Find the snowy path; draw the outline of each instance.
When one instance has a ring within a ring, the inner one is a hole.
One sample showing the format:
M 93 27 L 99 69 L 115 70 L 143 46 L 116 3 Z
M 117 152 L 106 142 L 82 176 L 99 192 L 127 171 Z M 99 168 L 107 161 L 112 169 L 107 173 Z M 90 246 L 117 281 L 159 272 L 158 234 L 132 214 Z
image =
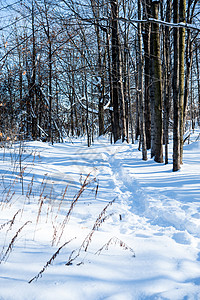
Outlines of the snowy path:
M 29 199 L 30 203 L 26 203 L 23 212 L 23 216 L 16 221 L 16 228 L 20 227 L 27 219 L 32 221 L 17 241 L 7 261 L 0 264 L 0 299 L 7 300 L 42 299 L 77 300 L 89 300 L 110 299 L 114 300 L 145 299 L 200 299 L 200 157 L 200 142 L 185 146 L 185 162 L 181 172 L 171 173 L 172 165 L 156 164 L 151 159 L 146 162 L 142 162 L 136 145 L 119 144 L 111 145 L 104 139 L 99 139 L 91 148 L 87 148 L 84 142 L 79 140 L 53 146 L 41 143 L 28 143 L 28 149 L 40 151 L 40 159 L 36 159 L 29 174 L 27 165 L 24 181 L 25 191 L 34 173 L 34 197 Z M 85 191 L 78 201 L 65 228 L 59 245 L 51 247 L 53 232 L 52 223 L 58 229 L 75 194 L 80 189 L 82 180 L 90 173 L 92 178 L 97 177 L 98 187 L 97 197 L 95 197 L 95 184 Z M 107 204 L 115 198 L 112 206 L 108 207 L 107 214 L 112 214 L 94 233 L 87 252 L 82 251 L 70 267 L 65 265 L 70 253 L 75 249 L 79 248 L 84 239 L 91 230 L 98 216 Z M 10 219 L 21 206 L 24 201 L 25 196 L 20 196 L 20 182 L 15 188 L 15 194 L 12 200 L 13 204 L 2 209 L 0 214 L 1 224 Z M 47 214 L 49 205 L 47 201 L 43 205 L 38 224 L 34 224 L 38 213 L 38 199 L 41 192 L 41 184 L 45 180 L 45 193 L 50 194 L 54 201 L 51 221 Z M 30 284 L 26 283 L 37 274 L 60 245 L 73 237 L 77 238 L 62 250 L 53 263 L 44 273 L 41 279 Z M 94 254 L 113 237 L 124 242 L 124 245 L 134 250 L 136 258 L 129 249 L 124 250 L 116 244 L 109 245 L 108 250 L 102 250 L 100 256 Z M 1 247 L 9 242 L 9 235 L 15 233 L 14 228 L 12 233 L 5 231 L 6 237 L 1 235 Z M 68 184 L 66 196 L 60 208 L 59 204 L 62 199 L 62 192 Z M 5 167 L 5 162 L 1 161 L 1 170 L 3 175 Z M 7 171 L 5 178 L 11 180 L 11 173 Z M 80 266 L 76 264 L 80 262 L 84 262 Z

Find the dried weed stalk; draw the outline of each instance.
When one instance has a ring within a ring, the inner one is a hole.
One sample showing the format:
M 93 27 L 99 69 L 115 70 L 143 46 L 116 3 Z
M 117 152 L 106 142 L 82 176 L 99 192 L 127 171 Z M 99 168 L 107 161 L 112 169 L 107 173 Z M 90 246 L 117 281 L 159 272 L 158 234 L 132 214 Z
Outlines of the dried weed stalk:
M 47 183 L 47 175 L 49 174 L 45 174 L 43 180 L 41 184 L 41 189 L 39 198 L 38 203 L 38 205 L 41 201 L 41 199 L 45 190 Z
M 65 188 L 64 193 L 63 191 L 62 197 L 59 204 L 57 212 L 55 219 L 56 219 L 58 214 L 59 214 L 63 201 L 67 192 L 68 186 L 68 184 Z
M 78 200 L 87 187 L 92 183 L 96 181 L 96 178 L 89 180 L 88 179 L 91 174 L 90 172 L 86 177 L 79 191 L 74 197 L 71 204 L 66 216 L 65 217 L 61 225 L 59 239 L 58 237 L 57 245 L 58 245 L 60 241 L 64 231 L 64 229 L 70 218 L 70 216 Z
M 53 208 L 52 199 L 53 188 L 53 184 L 52 184 L 49 196 L 48 199 L 49 197 L 48 202 L 48 206 L 46 216 L 46 223 L 47 223 L 49 215 L 49 212 L 52 212 Z
M 20 213 L 21 209 L 19 209 L 14 215 L 10 223 L 10 226 L 8 230 L 11 230 L 16 218 L 19 213 Z
M 57 211 L 54 218 L 54 221 L 52 217 L 53 234 L 52 245 L 53 246 L 54 246 L 56 242 L 58 230 L 59 230 L 59 226 L 63 225 L 60 222 L 57 226 L 53 224 L 55 223 L 53 222 L 56 222 L 57 218 L 59 213 L 64 199 L 67 192 L 68 186 L 68 184 L 65 188 L 64 193 L 63 191 L 62 197 L 59 204 Z
M 20 208 L 14 215 L 13 218 L 0 226 L 0 230 L 1 230 L 6 226 L 10 224 L 8 231 L 11 230 L 12 227 L 15 221 L 16 217 L 21 210 Z
M 99 228 L 112 214 L 105 216 L 105 214 L 108 208 L 109 207 L 114 203 L 115 199 L 114 199 L 108 203 L 101 212 L 95 222 L 92 229 L 88 235 L 86 237 L 78 250 L 79 251 L 74 250 L 72 251 L 66 264 L 67 265 L 71 265 L 74 260 L 79 256 L 82 250 L 86 252 L 92 240 L 92 237 L 95 231 L 97 231 Z
M 52 242 L 52 246 L 54 246 L 56 241 L 57 235 L 57 227 L 55 226 L 54 225 L 52 221 L 53 231 L 53 235 Z
M 47 181 L 47 177 L 46 179 L 47 174 L 46 173 L 41 184 L 41 190 L 38 202 L 39 207 L 36 221 L 36 227 L 37 225 L 38 224 L 42 209 L 43 204 L 45 199 L 47 198 L 47 196 L 46 194 L 43 198 L 43 193 L 44 193 Z
M 32 194 L 33 190 L 34 176 L 33 174 L 31 181 L 28 185 L 26 196 L 26 197 L 30 202 L 30 197 Z
M 38 212 L 36 223 L 36 226 L 38 224 L 42 209 L 43 204 L 45 199 L 46 199 L 47 196 L 43 196 L 45 197 L 40 199 L 40 200 Z
M 13 218 L 0 226 L 0 230 L 1 230 L 5 227 L 10 224 L 10 225 L 6 232 L 4 240 L 4 244 L 1 251 L 0 256 L 1 257 L 4 251 L 5 247 L 5 243 L 9 230 L 10 232 L 17 216 L 21 210 L 20 209 L 14 214 Z
M 18 181 L 18 176 L 16 176 L 13 181 L 10 185 L 9 189 L 8 189 L 7 193 L 6 192 L 7 188 L 5 188 L 4 192 L 2 193 L 6 193 L 5 197 L 3 201 L 2 199 L 2 211 L 3 209 L 6 205 L 6 204 L 10 203 L 12 199 L 15 194 L 15 191 L 12 191 L 12 187 L 13 189 L 14 187 Z
M 135 253 L 134 250 L 121 240 L 116 237 L 112 237 L 109 241 L 98 250 L 95 254 L 96 254 L 100 255 L 103 250 L 108 250 L 109 246 L 114 245 L 116 245 L 120 247 L 124 250 L 129 250 L 132 254 L 133 257 L 135 257 Z
M 14 245 L 15 241 L 17 238 L 19 234 L 25 226 L 29 223 L 31 223 L 31 221 L 27 221 L 22 227 L 20 227 L 12 239 L 6 251 L 3 256 L 0 260 L 0 265 L 3 261 L 7 260 L 11 252 Z
M 113 214 L 110 214 L 106 216 L 105 215 L 106 211 L 108 208 L 109 207 L 114 203 L 115 199 L 114 199 L 107 204 L 99 215 L 95 222 L 91 231 L 86 238 L 83 243 L 83 247 L 85 252 L 86 252 L 90 243 L 91 243 L 92 237 L 95 231 L 97 231 L 101 225 L 103 223 Z
M 12 220 L 10 220 L 0 226 L 0 230 L 1 230 L 6 226 L 10 224 Z
M 48 266 L 52 264 L 55 259 L 58 255 L 61 249 L 71 242 L 71 241 L 75 239 L 75 238 L 72 239 L 66 242 L 60 247 L 59 248 L 53 255 L 50 259 L 45 265 L 39 273 L 28 282 L 29 283 L 34 282 L 32 281 L 39 279 L 37 278 L 42 277 L 42 273 L 44 273 L 44 272 L 47 268 Z

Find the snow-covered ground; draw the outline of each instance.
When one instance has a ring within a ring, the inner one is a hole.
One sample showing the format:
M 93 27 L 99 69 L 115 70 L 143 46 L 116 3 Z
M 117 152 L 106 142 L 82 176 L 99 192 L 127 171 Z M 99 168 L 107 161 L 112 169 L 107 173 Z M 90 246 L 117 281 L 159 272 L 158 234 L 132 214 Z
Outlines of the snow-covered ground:
M 184 146 L 184 164 L 179 172 L 172 172 L 172 150 L 170 144 L 170 159 L 168 165 L 155 163 L 151 158 L 146 162 L 142 161 L 136 145 L 118 143 L 111 146 L 107 138 L 99 138 L 89 149 L 83 139 L 69 139 L 65 143 L 52 145 L 40 142 L 28 142 L 22 145 L 15 144 L 11 149 L 0 148 L 0 189 L 1 193 L 0 214 L 0 299 L 7 300 L 33 300 L 94 300 L 107 299 L 118 300 L 141 299 L 200 299 L 200 141 L 195 141 L 198 132 L 192 137 L 193 142 Z

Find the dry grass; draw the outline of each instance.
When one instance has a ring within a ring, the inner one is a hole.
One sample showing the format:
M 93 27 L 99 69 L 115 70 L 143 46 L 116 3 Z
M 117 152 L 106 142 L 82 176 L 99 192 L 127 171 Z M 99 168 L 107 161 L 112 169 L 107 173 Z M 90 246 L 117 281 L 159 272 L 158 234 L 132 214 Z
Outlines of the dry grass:
M 116 237 L 112 237 L 109 241 L 98 250 L 95 254 L 96 254 L 100 255 L 103 250 L 108 250 L 111 245 L 119 246 L 120 247 L 124 250 L 127 250 L 131 252 L 133 257 L 135 257 L 135 253 L 133 249 L 130 247 L 124 242 Z
M 94 224 L 92 229 L 88 235 L 86 236 L 79 249 L 78 250 L 74 250 L 72 251 L 66 264 L 67 265 L 71 265 L 74 260 L 80 256 L 81 251 L 82 251 L 86 252 L 88 249 L 90 243 L 91 243 L 93 235 L 94 235 L 95 231 L 97 231 L 99 228 L 112 214 L 110 214 L 106 216 L 105 214 L 108 208 L 109 207 L 114 203 L 115 199 L 114 199 L 105 206 L 99 215 Z
M 42 275 L 47 268 L 47 267 L 51 265 L 60 252 L 62 248 L 63 248 L 73 240 L 74 240 L 74 238 L 66 242 L 61 246 L 58 249 L 53 255 L 47 262 L 40 272 L 30 280 L 29 279 L 28 283 L 34 282 L 32 281 L 39 279 L 37 278 L 42 277 Z
M 19 234 L 22 230 L 27 224 L 31 223 L 31 221 L 27 221 L 24 225 L 19 228 L 11 240 L 8 246 L 6 251 L 4 252 L 6 253 L 2 253 L 0 261 L 0 265 L 4 260 L 5 262 L 8 258 L 11 252 L 15 242 Z
M 89 173 L 86 177 L 79 191 L 74 197 L 72 201 L 69 209 L 61 225 L 59 232 L 60 232 L 58 237 L 57 240 L 57 245 L 58 245 L 62 237 L 65 227 L 69 220 L 71 215 L 74 208 L 77 203 L 78 200 L 82 194 L 86 189 L 86 188 L 94 182 L 96 181 L 96 178 L 89 179 L 89 178 L 91 174 Z
M 13 218 L 0 226 L 0 230 L 1 230 L 5 227 L 10 224 L 9 229 L 7 230 L 11 230 L 14 223 L 17 215 L 18 215 L 21 210 L 20 208 L 14 215 Z
M 5 240 L 0 257 L 0 263 L 7 261 L 11 252 L 12 252 L 18 237 L 21 237 L 21 233 L 28 224 L 32 223 L 31 228 L 27 227 L 28 234 L 34 233 L 34 238 L 38 223 L 46 224 L 45 226 L 50 224 L 53 232 L 49 231 L 49 241 L 53 247 L 55 244 L 58 248 L 37 275 L 32 278 L 29 282 L 30 283 L 38 279 L 54 261 L 64 247 L 77 237 L 75 237 L 64 243 L 60 246 L 61 241 L 67 225 L 80 198 L 85 191 L 90 187 L 92 187 L 91 192 L 94 193 L 94 198 L 97 197 L 99 185 L 96 178 L 92 177 L 90 173 L 84 178 L 81 176 L 80 180 L 81 186 L 77 194 L 73 198 L 65 214 L 63 216 L 63 203 L 66 203 L 66 198 L 68 190 L 68 186 L 66 186 L 60 197 L 58 208 L 55 204 L 55 200 L 53 197 L 53 182 L 50 191 L 47 188 L 48 174 L 45 174 L 39 187 L 38 197 L 34 195 L 35 187 L 34 181 L 35 177 L 33 174 L 25 189 L 23 177 L 24 179 L 26 166 L 22 166 L 23 158 L 22 154 L 23 149 L 21 148 L 18 158 L 20 159 L 19 168 L 19 173 L 16 177 L 15 175 L 17 168 L 16 166 L 17 162 L 13 155 L 11 155 L 11 160 L 14 165 L 13 170 L 13 176 L 9 186 L 4 189 L 4 197 L 1 203 L 2 210 L 9 208 L 8 204 L 10 204 L 15 197 L 16 200 L 15 192 L 17 184 L 21 184 L 21 191 L 24 196 L 21 209 L 16 212 L 11 219 L 1 225 L 0 226 L 1 233 L 5 232 Z M 72 251 L 65 265 L 70 265 L 79 257 L 82 252 L 87 252 L 89 247 L 92 242 L 94 234 L 113 213 L 108 214 L 108 208 L 114 203 L 115 199 L 114 199 L 105 206 L 96 219 L 90 231 L 86 236 L 78 248 Z M 113 237 L 103 246 L 98 250 L 96 254 L 100 254 L 104 250 L 108 249 L 112 245 L 120 246 L 122 249 L 131 251 L 135 257 L 134 251 L 127 245 L 116 237 Z M 16 223 L 16 219 L 19 214 L 21 214 L 21 218 L 20 220 L 24 218 L 28 209 L 28 204 L 33 203 L 34 198 L 36 208 L 31 221 L 23 221 L 21 228 Z M 33 164 L 35 160 L 35 153 L 33 159 Z

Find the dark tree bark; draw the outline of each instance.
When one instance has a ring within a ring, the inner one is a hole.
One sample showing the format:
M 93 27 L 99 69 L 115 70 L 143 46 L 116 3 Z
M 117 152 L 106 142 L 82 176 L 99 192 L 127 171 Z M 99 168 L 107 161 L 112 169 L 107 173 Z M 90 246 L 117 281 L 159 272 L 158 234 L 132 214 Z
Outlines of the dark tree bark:
M 145 129 L 146 139 L 147 149 L 151 149 L 151 123 L 150 102 L 150 35 L 151 27 L 150 23 L 145 23 L 143 27 L 143 34 L 144 54 L 144 96 L 145 110 L 144 114 L 145 120 Z M 147 19 L 151 17 L 151 5 L 150 0 L 147 0 L 143 1 L 143 9 L 144 19 Z
M 196 58 L 197 74 L 198 90 L 198 123 L 200 127 L 200 75 L 199 62 L 198 57 L 199 59 L 199 55 L 197 46 L 196 45 L 195 55 L 196 53 Z
M 122 63 L 120 46 L 118 25 L 119 11 L 118 2 L 114 0 L 111 0 L 111 4 L 112 26 L 112 38 L 111 42 L 112 52 L 112 68 L 113 100 L 113 129 L 114 143 L 122 137 L 122 141 L 127 140 L 126 129 L 125 109 L 124 96 L 122 77 Z
M 155 100 L 154 107 L 154 119 L 155 125 L 154 123 L 155 145 L 155 156 L 154 160 L 159 163 L 163 163 L 163 132 L 162 111 L 162 80 L 161 69 L 160 48 L 160 40 L 159 25 L 154 23 L 152 26 L 153 52 L 153 59 L 154 79 L 153 77 L 154 83 L 153 81 L 154 89 L 154 96 Z M 160 1 L 152 2 L 152 14 L 153 18 L 158 19 L 159 5 Z
M 154 84 L 154 62 L 153 37 L 153 29 L 151 24 L 151 28 L 150 43 L 150 100 L 151 118 L 151 157 L 152 159 L 155 155 L 155 100 L 154 93 L 155 95 Z
M 146 138 L 145 129 L 144 110 L 144 105 L 143 92 L 144 94 L 143 87 L 143 69 L 144 67 L 142 49 L 142 32 L 141 23 L 139 23 L 138 26 L 138 36 L 139 52 L 138 81 L 138 93 L 139 97 L 140 117 L 140 136 L 142 147 L 142 158 L 143 160 L 147 160 Z M 138 18 L 140 21 L 141 17 L 141 0 L 138 0 Z
M 120 95 L 119 94 L 120 90 L 119 83 L 119 50 L 118 29 L 118 20 L 117 22 L 118 14 L 118 4 L 115 0 L 111 0 L 112 22 L 111 27 L 112 25 L 112 38 L 111 42 L 112 46 L 112 74 L 113 94 L 113 132 L 114 142 L 115 142 L 121 138 L 120 122 L 119 120 L 120 116 L 119 107 L 119 99 Z
M 168 164 L 168 153 L 169 133 L 169 119 L 171 91 L 171 69 L 170 48 L 170 29 L 167 25 L 164 30 L 164 57 L 165 71 L 164 92 L 164 130 L 165 150 L 165 164 Z M 167 22 L 171 22 L 171 14 L 172 2 L 171 0 L 167 0 L 166 21 Z
M 34 5 L 32 1 L 32 38 L 33 42 L 32 44 L 33 48 L 32 57 L 32 68 L 30 93 L 31 97 L 32 116 L 32 137 L 35 141 L 37 138 L 37 114 L 38 104 L 37 100 L 35 87 L 36 81 L 36 46 L 35 27 L 35 16 Z
M 102 61 L 101 46 L 102 42 L 100 32 L 99 15 L 100 17 L 99 8 L 99 3 L 93 0 L 91 0 L 91 3 L 93 15 L 95 19 L 95 29 L 97 42 L 98 58 L 98 74 L 100 81 L 99 79 L 98 86 L 98 91 L 99 95 L 98 104 L 98 114 L 99 132 L 99 136 L 103 135 L 104 133 L 104 92 L 105 94 L 104 81 L 103 68 Z
M 195 40 L 195 36 L 193 39 L 190 30 L 187 30 L 186 47 L 186 51 L 185 55 L 186 59 L 186 66 L 185 79 L 184 96 L 184 100 L 183 117 L 184 123 L 185 125 L 186 118 L 188 101 L 189 93 L 190 88 L 189 87 L 190 77 L 191 69 L 193 61 L 193 44 Z M 187 10 L 187 22 L 188 24 L 192 23 L 192 22 L 194 15 L 195 8 L 198 0 L 194 0 L 194 2 L 190 0 L 188 1 Z
M 185 56 L 185 28 L 180 28 L 179 35 L 179 52 L 180 50 L 179 57 L 180 61 L 179 78 L 179 91 L 180 119 L 180 164 L 182 164 L 183 154 L 183 144 L 184 124 L 184 76 Z M 179 6 L 179 10 L 180 22 L 184 22 L 185 24 L 186 18 L 185 20 L 186 14 L 186 0 L 180 0 Z
M 179 97 L 179 64 L 180 60 L 179 59 L 179 29 L 174 27 L 173 31 L 174 43 L 173 42 L 174 52 L 174 60 L 173 81 L 173 171 L 178 171 L 180 168 L 180 118 Z M 173 22 L 178 24 L 179 20 L 179 11 L 178 0 L 173 0 Z

